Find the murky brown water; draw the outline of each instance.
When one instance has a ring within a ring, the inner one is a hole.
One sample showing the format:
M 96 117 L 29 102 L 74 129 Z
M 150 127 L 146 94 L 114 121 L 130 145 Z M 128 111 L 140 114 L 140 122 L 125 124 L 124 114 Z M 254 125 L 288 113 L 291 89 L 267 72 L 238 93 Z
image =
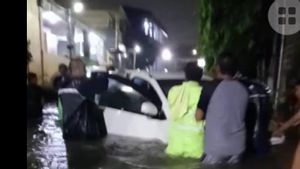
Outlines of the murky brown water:
M 27 168 L 30 169 L 112 169 L 140 169 L 144 168 L 149 169 L 289 169 L 295 148 L 295 141 L 288 141 L 283 145 L 273 147 L 272 153 L 264 157 L 259 158 L 247 159 L 244 163 L 237 166 L 203 166 L 198 160 L 177 158 L 173 159 L 166 156 L 164 152 L 165 145 L 158 141 L 144 141 L 139 139 L 108 135 L 105 139 L 91 142 L 92 141 L 77 141 L 65 142 L 62 137 L 62 131 L 57 125 L 57 110 L 47 108 L 44 112 L 44 116 L 42 122 L 30 122 L 27 128 Z

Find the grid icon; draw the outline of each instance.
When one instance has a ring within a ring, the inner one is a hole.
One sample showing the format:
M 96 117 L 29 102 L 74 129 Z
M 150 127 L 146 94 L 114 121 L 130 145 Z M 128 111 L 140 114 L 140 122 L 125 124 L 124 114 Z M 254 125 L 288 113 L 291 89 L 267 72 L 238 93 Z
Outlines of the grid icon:
M 274 31 L 280 34 L 285 35 L 292 35 L 298 32 L 300 32 L 300 0 L 274 0 L 274 1 L 271 5 L 268 12 L 268 20 L 270 25 Z
M 281 25 L 289 24 L 290 25 L 295 25 L 296 23 L 296 8 L 294 7 L 284 8 L 286 7 L 279 7 L 278 9 L 278 13 L 280 16 L 278 19 L 278 24 Z M 288 11 L 288 16 L 286 12 Z M 287 21 L 288 19 L 288 23 Z

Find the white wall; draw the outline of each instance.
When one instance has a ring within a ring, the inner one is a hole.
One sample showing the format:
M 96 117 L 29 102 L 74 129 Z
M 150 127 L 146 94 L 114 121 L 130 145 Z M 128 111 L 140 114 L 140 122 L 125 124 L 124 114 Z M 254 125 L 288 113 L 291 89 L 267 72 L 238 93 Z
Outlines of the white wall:
M 42 70 L 41 55 L 40 34 L 38 15 L 38 7 L 36 2 L 38 2 L 35 0 L 27 0 L 27 39 L 30 40 L 30 51 L 32 55 L 32 61 L 29 66 L 30 71 L 35 73 L 38 75 L 39 81 L 40 83 L 42 80 Z M 58 66 L 61 63 L 69 64 L 69 59 L 66 58 L 61 56 L 57 56 L 49 54 L 46 53 L 44 49 L 43 48 L 44 58 L 44 77 L 45 85 L 49 85 L 51 79 L 56 72 L 57 74 Z
M 44 63 L 45 77 L 44 77 L 46 84 L 44 85 L 50 85 L 51 79 L 58 71 L 58 65 L 62 63 L 63 63 L 67 65 L 69 64 L 69 59 L 66 58 L 62 56 L 58 56 L 49 54 L 47 54 L 44 56 L 44 60 L 45 64 Z
M 41 67 L 40 41 L 39 29 L 38 12 L 38 8 L 36 2 L 36 0 L 27 0 L 27 40 L 30 40 L 30 51 L 32 55 L 32 61 L 29 68 L 31 72 L 37 73 L 37 74 L 40 80 L 41 77 Z

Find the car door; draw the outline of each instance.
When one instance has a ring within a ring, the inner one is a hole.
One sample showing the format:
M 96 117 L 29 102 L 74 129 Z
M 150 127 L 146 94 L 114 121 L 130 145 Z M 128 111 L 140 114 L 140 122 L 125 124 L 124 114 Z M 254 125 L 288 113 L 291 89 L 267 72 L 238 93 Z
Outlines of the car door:
M 161 106 L 151 99 L 143 90 L 143 89 L 135 85 L 129 80 L 116 76 L 109 76 L 109 81 L 108 88 L 100 97 L 99 101 L 99 105 L 105 107 L 104 115 L 108 133 L 126 136 L 130 136 L 142 138 L 153 139 L 158 139 L 166 142 L 166 135 L 167 127 L 165 123 L 166 120 L 162 119 L 157 116 L 151 116 L 141 112 L 141 108 L 142 104 L 146 102 L 151 103 L 155 106 L 158 112 L 161 110 Z

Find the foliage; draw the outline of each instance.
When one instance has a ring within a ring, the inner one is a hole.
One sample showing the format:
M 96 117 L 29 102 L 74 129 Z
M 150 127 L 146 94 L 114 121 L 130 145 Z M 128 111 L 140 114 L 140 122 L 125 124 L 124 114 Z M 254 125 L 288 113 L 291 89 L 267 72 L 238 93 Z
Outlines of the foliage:
M 263 1 L 259 0 L 246 0 L 242 1 L 236 0 L 228 0 L 224 1 L 214 0 L 198 0 L 199 12 L 199 31 L 198 48 L 201 55 L 205 56 L 208 64 L 208 67 L 211 68 L 215 62 L 218 55 L 224 51 L 232 53 L 235 56 L 242 62 L 251 63 L 255 65 L 259 57 L 258 54 L 259 46 L 265 44 L 261 42 L 272 40 L 272 36 L 273 32 L 268 25 L 267 14 L 268 8 L 271 1 L 267 0 Z

